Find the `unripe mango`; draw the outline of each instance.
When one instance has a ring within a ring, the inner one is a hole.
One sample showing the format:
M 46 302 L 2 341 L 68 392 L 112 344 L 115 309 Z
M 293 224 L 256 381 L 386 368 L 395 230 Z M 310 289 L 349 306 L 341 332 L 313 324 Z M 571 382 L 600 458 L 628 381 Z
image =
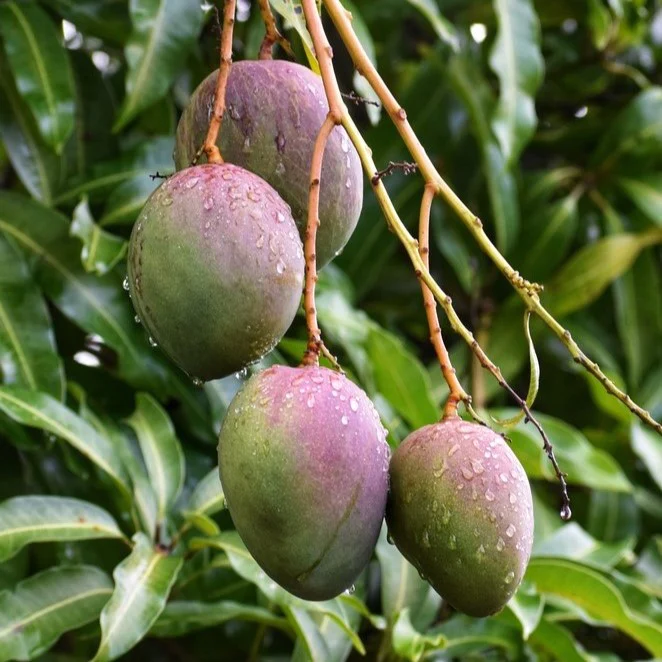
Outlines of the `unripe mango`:
M 193 378 L 207 380 L 224 377 L 259 359 L 273 348 L 290 326 L 300 302 L 304 265 L 302 245 L 288 206 L 268 184 L 254 174 L 231 164 L 207 164 L 180 171 L 167 179 L 148 199 L 133 228 L 128 252 L 128 282 L 135 311 L 152 338 L 172 360 Z
M 296 596 L 310 600 L 330 599 L 349 587 L 368 563 L 380 531 L 387 497 L 389 448 L 376 410 L 364 392 L 341 374 L 325 368 L 275 366 L 251 377 L 230 404 L 219 438 L 220 477 L 229 511 L 239 535 L 256 561 L 270 577 Z
M 268 181 L 289 205 L 302 237 L 306 227 L 312 153 L 317 134 L 328 112 L 328 107 L 321 78 L 307 68 L 295 63 L 278 60 L 242 61 L 232 64 L 226 90 L 226 106 L 218 141 L 224 160 L 244 167 Z M 358 221 L 362 205 L 363 191 L 361 162 L 343 127 L 335 127 L 327 142 L 320 181 L 319 226 L 317 237 L 317 264 L 320 268 L 334 257 L 346 244 Z M 178 125 L 174 158 L 178 169 L 187 167 L 204 141 L 212 111 L 218 71 L 206 78 L 193 93 Z
M 502 609 L 517 589 L 527 566 L 533 542 L 533 512 L 530 485 L 522 466 L 503 438 L 485 426 L 463 421 L 457 416 L 436 424 L 426 426 L 410 434 L 393 454 L 390 467 L 391 489 L 387 511 L 389 533 L 400 551 L 419 571 L 443 598 L 460 611 L 472 616 L 485 617 Z

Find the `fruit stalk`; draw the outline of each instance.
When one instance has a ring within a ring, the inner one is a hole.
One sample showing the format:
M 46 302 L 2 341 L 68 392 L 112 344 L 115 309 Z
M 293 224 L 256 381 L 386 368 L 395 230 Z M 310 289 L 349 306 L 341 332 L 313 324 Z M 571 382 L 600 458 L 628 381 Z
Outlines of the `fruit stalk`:
M 482 222 L 460 199 L 437 171 L 408 121 L 405 110 L 400 106 L 368 57 L 351 25 L 351 13 L 344 8 L 339 0 L 322 0 L 359 73 L 366 78 L 382 102 L 427 183 L 434 187 L 435 193 L 445 200 L 469 230 L 484 253 L 488 256 L 514 288 L 529 310 L 535 313 L 561 341 L 576 362 L 596 378 L 610 394 L 619 400 L 642 421 L 662 435 L 662 424 L 655 421 L 649 412 L 637 404 L 605 375 L 597 363 L 588 358 L 573 339 L 569 331 L 562 326 L 541 303 L 539 297 L 541 286 L 526 280 L 511 266 L 485 233 Z M 345 109 L 343 123 L 357 149 L 361 153 L 357 138 L 363 143 L 364 150 L 369 150 L 355 126 L 350 132 L 351 119 Z M 441 289 L 432 285 L 433 280 L 427 269 L 421 271 L 420 276 L 431 289 L 435 297 L 443 307 Z M 398 237 L 412 255 L 406 243 L 414 241 L 404 227 L 405 233 Z M 375 192 L 381 194 L 380 204 L 385 207 L 383 198 L 387 193 L 378 186 L 373 186 Z M 367 173 L 371 177 L 378 170 L 375 166 Z M 389 200 L 388 206 L 393 207 Z
M 232 61 L 232 43 L 236 0 L 225 0 L 224 8 L 222 33 L 220 47 L 220 63 L 215 94 L 214 106 L 206 138 L 202 149 L 205 153 L 209 163 L 223 163 L 223 158 L 216 143 L 226 106 L 225 101 L 225 91 Z
M 258 57 L 260 60 L 271 59 L 274 45 L 278 42 L 288 54 L 293 56 L 293 52 L 289 43 L 280 33 L 277 28 L 273 14 L 270 7 L 269 0 L 259 0 L 258 4 L 261 16 L 265 26 L 265 36 L 261 44 Z
M 421 278 L 420 282 L 430 334 L 430 340 L 434 348 L 441 368 L 442 374 L 448 386 L 450 391 L 444 407 L 443 418 L 451 417 L 456 415 L 459 402 L 470 404 L 471 398 L 463 389 L 457 377 L 455 369 L 452 365 L 447 349 L 444 342 L 436 309 L 437 305 L 433 295 L 429 288 Z M 419 220 L 419 253 L 426 268 L 429 269 L 429 227 L 431 207 L 435 192 L 433 187 L 426 185 L 422 197 Z

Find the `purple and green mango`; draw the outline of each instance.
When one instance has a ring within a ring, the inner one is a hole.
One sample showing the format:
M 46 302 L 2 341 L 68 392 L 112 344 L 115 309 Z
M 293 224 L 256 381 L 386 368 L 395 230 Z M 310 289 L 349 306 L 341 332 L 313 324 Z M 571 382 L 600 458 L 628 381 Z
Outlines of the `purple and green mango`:
M 239 61 L 231 66 L 226 92 L 226 110 L 222 123 L 218 144 L 225 161 L 238 164 L 268 181 L 289 205 L 302 237 L 306 228 L 311 164 L 314 143 L 318 132 L 328 112 L 328 106 L 321 78 L 310 70 L 298 64 L 280 60 Z M 357 224 L 362 207 L 363 189 L 361 164 L 357 152 L 342 127 L 335 127 L 326 145 L 321 177 L 319 211 L 320 224 L 317 236 L 317 263 L 320 268 L 328 262 L 344 247 Z M 174 158 L 178 169 L 188 167 L 204 140 L 212 112 L 217 74 L 216 70 L 206 78 L 193 93 L 178 125 Z
M 440 595 L 458 610 L 472 616 L 481 617 L 500 611 L 516 591 L 528 564 L 533 540 L 533 514 L 531 490 L 524 469 L 503 438 L 485 426 L 463 421 L 457 416 L 426 426 L 410 434 L 393 454 L 390 467 L 391 489 L 386 517 L 390 535 L 400 551 L 419 571 Z
M 228 508 L 238 532 L 250 553 L 269 576 L 294 595 L 309 600 L 324 600 L 332 598 L 351 586 L 368 562 L 375 546 L 383 520 L 388 488 L 389 448 L 376 410 L 364 392 L 341 374 L 325 368 L 274 366 L 250 378 L 230 404 L 219 438 L 220 476 Z
M 196 380 L 209 380 L 224 377 L 259 359 L 274 347 L 290 326 L 300 303 L 304 268 L 302 244 L 288 206 L 265 180 L 232 164 L 207 164 L 180 171 L 167 179 L 148 199 L 133 228 L 128 253 L 128 282 L 133 303 L 138 316 L 152 338 L 175 363 Z

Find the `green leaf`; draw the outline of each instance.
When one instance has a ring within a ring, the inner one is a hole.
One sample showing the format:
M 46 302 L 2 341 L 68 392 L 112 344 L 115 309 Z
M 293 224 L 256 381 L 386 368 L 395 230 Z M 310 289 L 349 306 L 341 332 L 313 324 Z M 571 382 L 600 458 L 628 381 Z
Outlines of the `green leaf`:
M 588 24 L 590 28 L 593 43 L 597 50 L 602 50 L 609 44 L 609 40 L 615 35 L 615 27 L 612 23 L 612 16 L 607 7 L 604 5 L 603 0 L 589 0 L 588 5 Z
M 78 628 L 96 619 L 112 593 L 112 584 L 107 575 L 96 567 L 86 566 L 62 566 L 46 570 L 19 583 L 14 590 L 0 593 L 0 661 L 19 660 L 32 660 L 50 648 L 64 632 Z
M 10 161 L 21 182 L 32 196 L 47 205 L 51 205 L 58 185 L 60 174 L 60 158 L 46 145 L 38 131 L 36 124 L 25 102 L 21 99 L 0 52 L 0 135 Z
M 658 487 L 662 492 L 662 438 L 652 430 L 638 423 L 633 423 L 631 430 L 631 442 L 633 450 L 646 467 Z
M 170 508 L 179 496 L 183 485 L 185 468 L 182 448 L 175 434 L 174 428 L 168 416 L 158 403 L 147 393 L 139 393 L 136 397 L 136 409 L 127 421 L 137 435 L 153 489 L 156 496 L 158 521 L 162 523 L 166 520 Z
M 262 607 L 229 601 L 222 601 L 213 603 L 194 601 L 173 601 L 168 603 L 148 634 L 152 636 L 169 638 L 183 635 L 201 629 L 217 626 L 229 621 L 245 621 L 257 623 L 291 634 L 291 629 L 287 620 Z
M 607 286 L 630 268 L 640 253 L 645 247 L 653 245 L 662 241 L 662 229 L 638 234 L 626 234 L 612 235 L 586 246 L 576 253 L 554 278 L 548 286 L 544 300 L 548 307 L 555 315 L 560 317 L 587 306 L 600 296 Z
M 121 538 L 123 535 L 111 515 L 94 504 L 76 499 L 54 496 L 18 496 L 0 503 L 0 563 L 12 557 L 26 545 L 38 542 L 80 540 L 99 538 Z
M 11 387 L 0 387 L 0 409 L 11 418 L 20 424 L 45 430 L 67 441 L 106 473 L 124 493 L 128 493 L 128 486 L 124 467 L 108 440 L 100 435 L 85 421 L 64 405 L 47 394 Z
M 537 593 L 534 588 L 526 584 L 522 584 L 516 593 L 507 604 L 507 608 L 511 611 L 519 623 L 522 629 L 522 636 L 523 640 L 528 640 L 531 634 L 537 627 L 543 614 L 544 606 L 544 598 Z
M 431 396 L 432 389 L 429 375 L 415 356 L 409 352 L 399 338 L 374 325 L 370 329 L 367 346 L 377 390 L 382 393 L 404 419 L 415 429 L 437 421 L 439 417 L 439 411 Z
M 400 656 L 413 662 L 418 662 L 427 650 L 440 650 L 445 647 L 446 641 L 444 636 L 440 634 L 430 636 L 422 634 L 416 631 L 411 622 L 409 615 L 409 610 L 406 608 L 399 612 L 393 626 L 392 637 L 393 650 Z
M 140 211 L 155 188 L 155 182 L 144 174 L 129 179 L 113 190 L 107 199 L 103 214 L 99 221 L 100 226 L 122 224 L 133 224 L 136 220 Z
M 514 163 L 535 131 L 537 120 L 534 105 L 534 96 L 542 81 L 544 68 L 540 47 L 540 25 L 531 0 L 493 0 L 498 22 L 498 31 L 489 59 L 490 67 L 499 79 L 500 85 L 500 97 L 491 122 L 492 128 L 508 164 Z
M 270 4 L 276 12 L 282 16 L 286 23 L 286 26 L 291 26 L 297 33 L 301 39 L 307 59 L 311 69 L 319 74 L 320 72 L 318 63 L 314 51 L 312 39 L 307 29 L 301 4 L 298 0 L 270 0 Z
M 575 640 L 570 631 L 558 624 L 543 618 L 528 640 L 531 647 L 545 659 L 556 660 L 560 662 L 590 662 L 596 658 L 587 653 L 579 643 Z
M 477 654 L 488 649 L 492 650 L 496 647 L 503 656 L 497 659 L 521 659 L 521 634 L 515 627 L 511 627 L 493 618 L 477 619 L 468 617 L 457 613 L 449 620 L 432 630 L 430 634 L 437 633 L 441 634 L 446 638 L 445 655 L 452 655 L 454 660 L 463 655 Z
M 159 549 L 155 549 L 144 534 L 139 533 L 134 536 L 134 550 L 114 571 L 115 588 L 111 598 L 102 611 L 100 620 L 102 634 L 99 648 L 94 658 L 94 662 L 100 662 L 117 659 L 134 646 L 146 635 L 163 610 L 172 586 L 176 579 L 183 562 L 182 558 L 168 555 Z
M 385 524 L 381 530 L 376 549 L 376 553 L 381 571 L 381 592 L 382 612 L 393 623 L 404 610 L 416 628 L 422 631 L 431 624 L 442 600 L 428 583 L 420 577 L 418 571 L 402 555 L 394 545 L 388 542 Z
M 638 209 L 658 226 L 662 226 L 662 173 L 653 173 L 627 177 L 621 176 L 616 181 L 619 187 L 623 190 Z
M 443 17 L 436 3 L 432 0 L 408 0 L 406 1 L 421 12 L 421 13 L 428 21 L 441 41 L 447 44 L 456 52 L 459 47 L 459 42 L 456 30 L 453 24 Z
M 81 261 L 86 272 L 104 275 L 110 271 L 124 258 L 127 248 L 127 242 L 121 238 L 104 231 L 95 223 L 90 211 L 87 199 L 83 198 L 74 210 L 70 231 L 71 235 L 79 238 L 83 243 L 81 254 Z
M 199 34 L 202 25 L 203 13 L 198 0 L 130 0 L 129 7 L 133 29 L 125 49 L 128 71 L 126 82 L 126 95 L 114 126 L 115 131 L 120 130 L 139 113 L 163 97 L 181 69 Z
M 186 511 L 190 513 L 202 514 L 209 516 L 218 512 L 225 507 L 225 500 L 222 487 L 220 480 L 218 469 L 214 468 L 198 483 L 190 496 L 186 505 Z
M 596 571 L 569 560 L 557 559 L 536 559 L 531 560 L 526 575 L 527 580 L 534 582 L 540 592 L 567 598 L 587 612 L 592 617 L 602 620 L 626 633 L 642 645 L 655 656 L 662 656 L 662 626 L 632 610 L 617 587 L 605 577 Z
M 0 367 L 4 383 L 44 392 L 62 400 L 64 392 L 64 374 L 56 346 L 49 313 L 40 291 L 33 281 L 24 257 L 0 234 L 0 290 L 2 294 L 0 301 Z
M 605 490 L 627 492 L 631 490 L 631 485 L 621 469 L 614 459 L 604 451 L 594 448 L 581 432 L 556 418 L 534 412 L 536 417 L 549 437 L 562 471 L 568 474 L 567 478 L 569 483 Z M 553 482 L 557 481 L 551 465 L 542 447 L 542 441 L 537 431 L 532 425 L 523 422 L 507 433 L 512 442 L 511 446 L 530 478 L 541 478 Z M 512 416 L 516 411 L 511 409 L 493 412 L 497 417 Z
M 304 609 L 292 606 L 288 606 L 283 608 L 286 616 L 297 636 L 298 641 L 302 644 L 310 662 L 326 662 L 330 656 L 330 652 L 324 638 L 320 632 L 317 624 L 310 613 Z
M 0 5 L 0 34 L 3 38 L 6 53 L 19 92 L 32 113 L 47 144 L 60 153 L 74 126 L 74 81 L 66 50 L 62 46 L 56 29 L 48 15 L 32 0 L 20 2 L 9 1 Z
M 662 144 L 662 87 L 651 86 L 637 95 L 614 119 L 605 132 L 591 158 L 591 163 L 605 170 L 614 166 L 621 157 L 626 154 L 643 154 L 659 149 Z

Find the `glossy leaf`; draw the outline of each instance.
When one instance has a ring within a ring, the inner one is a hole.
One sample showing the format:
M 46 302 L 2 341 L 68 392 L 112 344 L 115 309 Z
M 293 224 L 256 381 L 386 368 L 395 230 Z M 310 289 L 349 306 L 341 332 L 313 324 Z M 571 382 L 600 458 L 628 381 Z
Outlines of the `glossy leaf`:
M 94 504 L 76 499 L 54 496 L 31 496 L 14 497 L 0 503 L 0 562 L 10 558 L 26 545 L 39 542 L 77 540 L 83 540 L 97 538 L 121 538 L 123 535 L 111 515 Z
M 559 559 L 534 559 L 530 562 L 526 575 L 527 579 L 535 583 L 539 591 L 568 598 L 583 609 L 590 615 L 602 620 L 623 631 L 637 641 L 655 656 L 662 656 L 662 626 L 632 610 L 621 593 L 612 582 L 594 570 L 571 561 Z
M 156 181 L 152 181 L 150 177 L 143 175 L 129 179 L 112 191 L 107 200 L 103 214 L 98 222 L 102 226 L 121 224 L 133 224 L 136 220 L 140 211 L 155 188 Z
M 437 4 L 432 0 L 408 0 L 406 1 L 420 11 L 422 15 L 426 18 L 434 30 L 439 39 L 453 48 L 453 50 L 457 50 L 459 46 L 459 42 L 455 28 L 441 13 Z
M 190 496 L 186 505 L 186 510 L 191 513 L 198 513 L 209 516 L 218 512 L 225 507 L 225 500 L 222 487 L 219 476 L 218 469 L 214 468 L 198 483 Z
M 301 39 L 309 65 L 316 73 L 319 73 L 319 65 L 315 56 L 312 39 L 307 29 L 300 0 L 270 0 L 270 4 L 276 12 L 282 16 L 288 26 L 292 27 L 297 33 Z
M 630 268 L 636 258 L 645 247 L 662 242 L 662 229 L 637 235 L 633 234 L 612 235 L 586 246 L 573 256 L 557 274 L 549 285 L 543 300 L 556 316 L 564 316 L 589 304 L 599 297 L 608 285 Z
M 413 662 L 419 662 L 427 650 L 439 650 L 444 648 L 446 643 L 445 637 L 440 634 L 430 636 L 421 634 L 415 630 L 409 617 L 409 610 L 406 608 L 397 614 L 398 615 L 393 627 L 392 635 L 393 647 L 394 651 L 400 656 Z
M 605 452 L 594 448 L 580 431 L 558 419 L 534 412 L 550 439 L 562 471 L 568 474 L 568 482 L 604 490 L 628 492 L 631 488 L 630 483 L 621 469 L 612 457 Z M 542 448 L 542 442 L 536 429 L 531 425 L 522 422 L 515 428 L 509 431 L 508 435 L 512 442 L 511 447 L 522 463 L 529 477 L 556 481 L 552 466 Z M 497 417 L 513 415 L 514 410 L 493 412 Z
M 126 475 L 123 465 L 115 454 L 109 441 L 100 435 L 85 421 L 64 405 L 47 394 L 13 387 L 0 387 L 0 410 L 19 423 L 44 430 L 64 439 L 106 473 L 124 493 L 128 491 Z
M 446 655 L 459 656 L 465 654 L 478 654 L 483 651 L 496 649 L 507 659 L 519 659 L 521 644 L 521 638 L 518 630 L 492 618 L 474 619 L 457 613 L 449 620 L 433 629 L 430 634 L 439 633 L 445 637 L 446 643 L 444 651 Z
M 44 392 L 62 400 L 64 388 L 64 373 L 56 346 L 49 313 L 41 294 L 32 278 L 24 257 L 0 234 L 0 328 L 0 368 L 4 383 Z
M 125 256 L 127 249 L 127 242 L 121 238 L 104 231 L 95 223 L 90 211 L 87 200 L 83 199 L 74 209 L 72 222 L 70 228 L 70 233 L 80 239 L 83 243 L 81 254 L 81 262 L 86 272 L 104 275 L 113 269 Z
M 292 606 L 284 607 L 284 611 L 297 636 L 298 640 L 302 645 L 307 654 L 307 658 L 312 662 L 326 662 L 331 655 L 325 640 L 320 632 L 318 627 L 311 614 L 304 609 Z
M 100 620 L 102 634 L 99 647 L 93 662 L 102 662 L 119 658 L 145 636 L 164 609 L 170 590 L 176 579 L 182 564 L 182 558 L 168 555 L 161 550 L 155 549 L 144 534 L 140 533 L 134 536 L 134 547 L 131 553 L 115 570 L 113 574 L 115 586 L 112 596 L 102 611 Z
M 534 96 L 542 80 L 544 67 L 540 47 L 540 29 L 537 15 L 530 0 L 493 0 L 498 22 L 498 31 L 489 59 L 490 67 L 499 79 L 500 85 L 499 99 L 491 124 L 507 163 L 511 164 L 518 159 L 520 153 L 535 131 L 537 120 L 534 105 Z
M 507 607 L 517 620 L 522 628 L 522 638 L 526 641 L 537 627 L 543 614 L 544 606 L 544 598 L 537 593 L 535 588 L 523 583 L 515 594 L 508 603 Z
M 646 467 L 659 489 L 662 490 L 662 439 L 652 430 L 638 423 L 634 423 L 631 429 L 631 443 L 634 451 Z
M 147 393 L 139 393 L 136 398 L 136 409 L 127 421 L 134 430 L 138 438 L 149 476 L 156 497 L 157 507 L 157 515 L 159 522 L 164 522 L 170 509 L 180 494 L 183 484 L 185 470 L 183 452 L 169 417 L 157 402 Z
M 622 176 L 618 178 L 617 183 L 639 210 L 658 226 L 662 226 L 662 173 L 652 173 L 629 177 Z
M 133 28 L 125 49 L 125 54 L 129 70 L 126 81 L 126 96 L 115 123 L 114 130 L 120 130 L 139 113 L 163 97 L 179 72 L 198 35 L 202 24 L 203 13 L 198 0 L 130 0 L 129 9 Z
M 62 566 L 49 569 L 19 583 L 13 591 L 0 592 L 0 660 L 33 660 L 51 647 L 63 633 L 80 627 L 96 619 L 112 593 L 112 584 L 108 576 L 95 566 Z
M 545 655 L 560 662 L 591 662 L 595 658 L 588 654 L 574 638 L 569 630 L 555 622 L 543 618 L 529 639 L 529 644 L 537 653 Z
M 123 1 L 93 0 L 47 0 L 48 4 L 54 6 L 63 17 L 72 23 L 86 35 L 94 36 L 114 44 L 123 44 L 129 34 L 130 26 L 127 3 Z
M 44 140 L 59 154 L 74 128 L 74 85 L 72 72 L 66 51 L 60 42 L 55 26 L 49 17 L 34 0 L 19 2 L 11 0 L 0 5 L 0 34 L 3 38 L 5 49 L 18 91 L 33 114 Z

